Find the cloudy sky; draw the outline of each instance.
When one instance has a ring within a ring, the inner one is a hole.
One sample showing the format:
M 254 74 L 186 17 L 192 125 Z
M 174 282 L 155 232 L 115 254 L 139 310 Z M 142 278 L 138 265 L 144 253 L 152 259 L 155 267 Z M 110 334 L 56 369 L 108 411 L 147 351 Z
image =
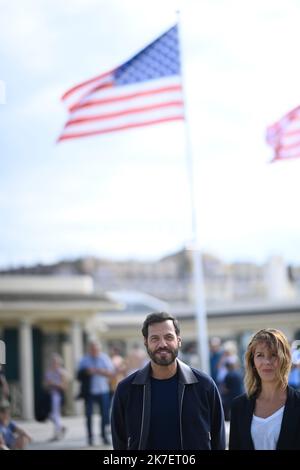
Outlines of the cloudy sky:
M 300 262 L 300 238 L 299 195 L 300 159 L 270 164 L 272 152 L 265 142 L 265 128 L 300 103 L 300 66 L 298 61 L 300 6 L 299 0 L 253 0 L 247 3 L 236 0 L 151 0 L 0 0 L 0 159 L 0 267 L 53 261 L 85 255 L 110 257 L 154 259 L 189 244 L 191 234 L 191 215 L 187 165 L 186 127 L 180 122 L 166 124 L 55 144 L 68 114 L 59 98 L 70 87 L 119 65 L 176 23 L 176 10 L 180 8 L 181 43 L 189 146 L 194 165 L 195 202 L 199 244 L 202 250 L 232 261 L 247 260 L 262 262 L 272 255 L 280 255 L 290 262 Z

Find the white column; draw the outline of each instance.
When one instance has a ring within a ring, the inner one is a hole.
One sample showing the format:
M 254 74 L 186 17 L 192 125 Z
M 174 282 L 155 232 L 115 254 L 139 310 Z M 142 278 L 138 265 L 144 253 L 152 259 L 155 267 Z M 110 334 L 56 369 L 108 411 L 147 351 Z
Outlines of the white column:
M 82 327 L 80 321 L 73 321 L 71 325 L 71 342 L 72 354 L 73 370 L 76 375 L 78 364 L 83 355 L 83 344 Z M 82 401 L 74 401 L 74 411 L 76 415 L 81 415 L 83 411 Z M 73 394 L 75 397 L 78 393 L 78 383 L 75 379 L 73 389 Z
M 21 385 L 22 407 L 22 417 L 26 420 L 30 420 L 34 419 L 34 387 L 33 364 L 33 355 L 32 332 L 31 324 L 26 321 L 22 321 L 20 325 L 19 331 L 20 357 L 19 364 L 20 362 Z
M 6 350 L 4 341 L 0 340 L 0 367 L 1 369 L 1 365 L 6 363 Z

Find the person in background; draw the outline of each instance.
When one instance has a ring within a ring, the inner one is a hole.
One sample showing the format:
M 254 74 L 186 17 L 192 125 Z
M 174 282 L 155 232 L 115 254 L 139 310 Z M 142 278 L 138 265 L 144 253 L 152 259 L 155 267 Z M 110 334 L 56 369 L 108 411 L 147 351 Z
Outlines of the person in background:
M 2 366 L 0 363 L 0 401 L 3 400 L 8 400 L 10 392 L 9 391 L 9 387 L 6 379 L 5 374 L 2 368 Z
M 222 353 L 218 364 L 217 365 L 217 372 L 216 383 L 220 391 L 222 390 L 222 385 L 224 381 L 225 377 L 227 373 L 227 368 L 225 364 L 227 361 L 229 357 L 238 355 L 237 354 L 237 347 L 235 342 L 230 340 L 227 341 L 222 344 Z
M 1 437 L 0 442 L 2 446 L 2 449 L 9 449 L 20 450 L 25 449 L 28 444 L 31 440 L 31 438 L 27 432 L 20 427 L 11 419 L 10 412 L 10 403 L 6 400 L 2 400 L 0 403 L 0 435 Z
M 246 393 L 234 400 L 231 411 L 229 443 L 229 450 L 282 450 L 295 449 L 300 450 L 300 393 L 288 386 L 288 377 L 291 366 L 291 353 L 289 344 L 287 339 L 281 331 L 274 329 L 262 329 L 255 334 L 250 341 L 245 356 L 245 385 Z
M 62 406 L 64 402 L 64 394 L 68 384 L 69 376 L 67 372 L 64 368 L 62 359 L 60 355 L 54 352 L 51 357 L 49 367 L 45 374 L 45 378 L 44 385 L 50 396 L 50 414 L 49 416 L 54 425 L 54 434 L 51 440 L 54 441 L 63 439 L 67 428 L 62 424 L 61 416 Z
M 79 397 L 84 399 L 85 403 L 85 410 L 88 439 L 88 443 L 91 447 L 94 443 L 92 421 L 92 417 L 94 404 L 98 404 L 101 414 L 101 435 L 104 445 L 110 445 L 111 443 L 108 435 L 110 408 L 110 379 L 114 377 L 117 372 L 111 360 L 108 355 L 101 351 L 100 343 L 96 341 L 91 341 L 88 345 L 88 352 L 80 361 L 78 369 L 77 378 L 81 383 L 81 391 Z
M 221 345 L 221 340 L 220 338 L 215 336 L 210 339 L 210 372 L 213 379 L 217 384 L 218 380 L 218 369 L 221 358 L 223 354 L 222 343 Z
M 223 384 L 222 396 L 224 412 L 226 421 L 230 421 L 230 412 L 233 400 L 238 396 L 244 393 L 243 379 L 243 375 L 240 366 L 239 359 L 237 355 L 231 355 L 226 359 L 225 365 L 227 369 L 227 373 L 224 379 Z
M 146 365 L 147 361 L 148 362 L 146 353 L 144 349 L 139 345 L 135 345 L 130 348 L 130 349 L 126 357 L 126 376 L 130 375 L 131 374 Z
M 6 445 L 2 434 L 0 432 L 0 450 L 9 450 L 9 449 Z
M 116 347 L 113 347 L 110 354 L 110 357 L 116 372 L 117 373 L 110 378 L 110 389 L 111 399 L 113 396 L 115 391 L 118 384 L 125 376 L 127 367 L 125 359 L 121 354 L 120 350 Z
M 297 340 L 292 343 L 291 349 L 292 353 L 292 365 L 291 370 L 289 375 L 288 384 L 293 388 L 299 391 L 300 391 L 300 344 L 299 340 Z
M 231 340 L 227 340 L 229 341 L 224 342 L 222 346 L 222 354 L 218 364 L 217 365 L 217 372 L 216 383 L 221 396 L 223 407 L 226 411 L 226 401 L 228 397 L 226 395 L 226 388 L 224 383 L 226 375 L 228 374 L 228 368 L 226 365 L 231 357 L 237 357 L 237 346 L 235 342 Z M 228 412 L 225 417 L 225 419 L 228 419 Z
M 292 363 L 292 367 L 290 372 L 288 382 L 289 386 L 295 389 L 296 390 L 300 391 L 300 363 Z
M 151 360 L 143 368 L 134 372 L 119 383 L 114 395 L 111 421 L 112 427 L 113 446 L 115 450 L 170 450 L 189 449 L 198 450 L 225 449 L 225 432 L 223 410 L 218 390 L 213 380 L 207 375 L 187 365 L 177 358 L 181 342 L 179 323 L 173 316 L 165 312 L 149 314 L 143 324 L 142 331 L 145 347 Z

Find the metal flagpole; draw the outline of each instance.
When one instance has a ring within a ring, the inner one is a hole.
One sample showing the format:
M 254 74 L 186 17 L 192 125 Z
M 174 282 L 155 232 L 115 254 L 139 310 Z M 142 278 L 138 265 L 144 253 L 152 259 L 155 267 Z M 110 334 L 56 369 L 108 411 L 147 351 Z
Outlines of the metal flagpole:
M 207 322 L 205 299 L 204 279 L 203 270 L 203 265 L 201 252 L 199 246 L 197 219 L 195 199 L 195 191 L 192 149 L 186 113 L 186 108 L 184 105 L 185 123 L 186 159 L 189 188 L 190 197 L 191 213 L 192 243 L 191 249 L 192 253 L 193 289 L 197 328 L 197 347 L 201 370 L 207 373 L 210 372 L 208 345 Z M 179 45 L 181 45 L 180 36 L 180 31 L 179 12 L 177 12 L 178 24 Z M 184 101 L 185 102 L 183 78 L 183 74 L 181 73 L 182 86 Z M 180 46 L 179 50 L 182 58 L 181 50 Z M 181 72 L 182 70 L 182 63 L 181 65 Z

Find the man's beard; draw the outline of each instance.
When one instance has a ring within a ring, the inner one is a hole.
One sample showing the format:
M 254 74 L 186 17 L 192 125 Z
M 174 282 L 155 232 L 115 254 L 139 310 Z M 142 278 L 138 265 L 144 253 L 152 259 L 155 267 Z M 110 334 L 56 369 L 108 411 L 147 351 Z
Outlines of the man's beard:
M 179 348 L 162 348 L 155 351 L 152 351 L 146 346 L 147 351 L 150 358 L 155 364 L 163 366 L 168 366 L 173 363 L 178 355 L 178 352 Z M 165 351 L 169 353 L 166 357 L 161 357 L 159 353 L 161 351 Z

